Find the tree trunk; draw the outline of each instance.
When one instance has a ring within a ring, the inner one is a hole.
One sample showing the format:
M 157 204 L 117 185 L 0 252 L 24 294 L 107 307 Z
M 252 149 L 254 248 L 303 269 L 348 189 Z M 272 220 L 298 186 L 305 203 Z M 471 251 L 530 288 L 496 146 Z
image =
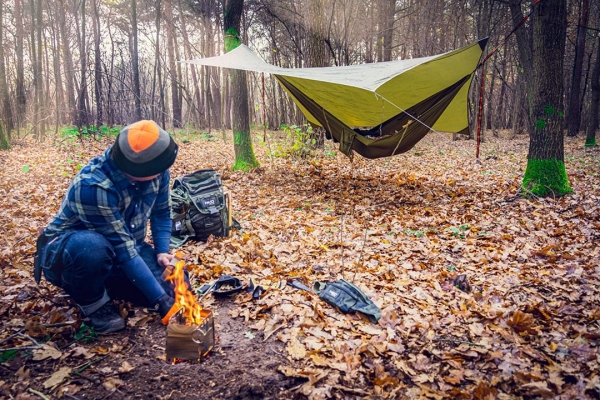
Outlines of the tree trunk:
M 563 133 L 564 117 L 563 96 L 564 92 L 563 77 L 563 63 L 565 47 L 566 29 L 566 0 L 546 0 L 535 7 L 533 22 L 534 29 L 533 52 L 533 75 L 531 103 L 531 121 L 535 121 L 530 136 L 530 141 L 527 166 L 523 179 L 522 187 L 526 195 L 531 193 L 538 196 L 561 196 L 572 191 L 569 184 L 564 163 L 564 142 Z
M 519 66 L 518 70 L 523 79 L 516 81 L 522 82 L 525 90 L 524 100 L 524 104 L 521 109 L 515 109 L 514 112 L 518 122 L 519 118 L 522 109 L 528 110 L 530 103 L 530 96 L 532 92 L 531 86 L 533 81 L 532 73 L 532 35 L 528 25 L 524 25 L 517 29 L 515 33 L 519 58 Z M 509 0 L 509 6 L 513 23 L 515 28 L 523 20 L 524 16 L 521 7 L 522 0 Z M 530 133 L 533 127 L 531 119 L 526 118 L 524 127 L 526 132 Z M 529 117 L 529 111 L 525 115 Z
M 9 141 L 8 141 L 4 131 L 3 124 L 2 120 L 0 118 L 0 150 L 6 150 L 10 148 L 10 144 Z
M 67 27 L 65 17 L 66 12 L 64 0 L 59 0 L 59 9 L 57 14 L 59 25 L 63 61 L 65 66 L 66 94 L 68 104 L 70 123 L 76 125 L 77 121 L 77 108 L 75 100 L 75 82 L 73 60 L 72 54 L 70 49 L 70 45 Z
M 325 39 L 325 11 L 323 2 L 320 0 L 310 0 L 308 6 L 308 14 L 305 19 L 307 24 L 308 35 L 306 49 L 306 67 L 324 67 L 329 65 L 327 54 L 327 49 Z M 318 127 L 314 127 L 306 131 L 306 137 L 305 141 L 309 149 L 320 149 L 324 148 L 325 133 L 323 128 Z
M 24 47 L 23 43 L 24 37 L 24 32 L 21 7 L 21 0 L 15 0 L 15 8 L 14 12 L 15 16 L 16 34 L 16 57 L 17 61 L 16 80 L 17 112 L 17 119 L 16 124 L 19 128 L 24 118 L 26 107 L 26 100 L 24 82 Z
M 107 126 L 112 127 L 114 123 L 114 118 L 115 114 L 113 106 L 112 98 L 113 92 L 113 83 L 115 79 L 114 74 L 114 67 L 116 54 L 115 53 L 115 42 L 114 42 L 111 28 L 109 26 L 108 30 L 108 34 L 111 47 L 110 60 L 110 68 L 104 68 L 108 71 L 107 88 L 106 104 L 107 114 Z
M 255 157 L 250 133 L 248 103 L 248 96 L 246 76 L 246 72 L 239 70 L 232 70 L 230 74 L 232 87 L 233 110 L 232 115 L 232 127 L 234 138 L 235 164 L 231 169 L 247 171 L 257 167 L 259 164 Z M 228 52 L 236 48 L 241 44 L 239 32 L 244 0 L 226 0 L 224 11 L 225 51 Z
M 379 61 L 391 61 L 392 49 L 392 45 L 394 26 L 395 7 L 396 1 L 394 0 L 383 0 L 382 8 L 383 10 L 382 20 L 378 22 L 382 23 L 383 29 L 380 33 L 381 39 L 382 53 L 382 57 Z
M 201 119 L 200 112 L 202 102 L 201 101 L 201 93 L 197 73 L 197 67 L 192 64 L 188 66 L 190 70 L 192 78 L 193 90 L 193 97 L 191 107 L 193 111 L 192 114 L 195 118 L 196 125 L 200 126 Z M 181 31 L 184 42 L 185 56 L 188 59 L 193 58 L 193 55 L 187 31 L 187 26 L 182 7 L 182 1 L 179 0 L 179 4 L 181 25 Z
M 600 36 L 596 48 L 597 52 L 595 65 L 592 73 L 591 82 L 591 87 L 592 97 L 590 107 L 591 116 L 586 131 L 586 138 L 585 147 L 593 147 L 597 146 L 596 139 L 596 131 L 599 127 L 600 101 Z
M 96 0 L 92 0 L 93 14 L 92 19 L 93 23 L 94 45 L 94 57 L 95 55 L 94 63 L 95 91 L 96 105 L 96 128 L 99 132 L 100 127 L 103 123 L 103 102 L 102 98 L 103 94 L 102 85 L 102 68 L 100 46 L 100 31 L 99 24 L 100 26 L 99 7 Z
M 55 81 L 54 85 L 55 101 L 54 107 L 55 117 L 55 141 L 58 137 L 58 128 L 63 125 L 66 118 L 66 113 L 64 93 L 63 76 L 60 55 L 60 44 L 58 24 L 56 21 L 57 15 L 60 11 L 54 9 L 48 12 L 52 19 L 49 25 L 51 36 L 51 46 L 48 46 L 52 52 L 52 58 L 53 76 Z
M 86 44 L 86 27 L 85 20 L 86 22 L 85 12 L 86 0 L 82 0 L 81 5 L 81 25 L 80 56 L 80 67 L 81 69 L 80 84 L 77 101 L 77 127 L 79 128 L 80 134 L 88 124 L 86 105 L 87 88 L 86 75 L 87 64 L 86 61 L 87 58 L 85 42 Z
M 171 100 L 173 116 L 173 125 L 176 129 L 181 127 L 181 119 L 182 115 L 179 92 L 179 82 L 176 65 L 176 58 L 174 49 L 176 45 L 175 36 L 173 31 L 174 27 L 173 24 L 174 23 L 171 4 L 169 0 L 164 2 L 165 8 L 166 27 L 167 45 L 167 51 L 169 67 L 169 72 L 171 92 Z
M 36 12 L 35 14 L 36 5 L 35 0 L 30 0 L 31 22 L 32 20 L 30 34 L 31 61 L 33 72 L 32 76 L 34 89 L 32 117 L 33 133 L 35 139 L 39 139 L 40 135 L 39 125 L 40 113 L 39 98 L 38 94 L 40 90 L 39 85 L 40 85 L 39 78 L 37 71 L 38 66 L 35 35 L 36 19 Z
M 10 132 L 14 127 L 11 109 L 10 99 L 6 77 L 5 60 L 3 40 L 3 8 L 0 4 L 0 104 L 2 104 L 0 118 L 4 123 L 4 127 L 6 131 L 6 135 L 10 138 Z
M 36 69 L 37 73 L 38 89 L 36 93 L 38 104 L 39 115 L 38 117 L 39 129 L 38 133 L 39 135 L 38 139 L 44 139 L 45 131 L 45 119 L 44 110 L 45 106 L 44 99 L 43 66 L 42 57 L 43 52 L 42 39 L 43 14 L 42 9 L 42 0 L 37 0 L 36 13 L 36 29 L 37 51 L 36 61 L 37 65 Z
M 133 41 L 133 47 L 131 56 L 132 62 L 134 101 L 135 102 L 134 111 L 135 120 L 138 121 L 142 119 L 141 100 L 140 80 L 139 73 L 138 33 L 137 28 L 137 0 L 131 0 L 131 12 L 132 18 L 131 25 Z
M 572 137 L 577 135 L 580 129 L 581 111 L 581 87 L 582 73 L 585 50 L 586 29 L 589 12 L 589 0 L 581 0 L 581 6 L 579 24 L 577 32 L 577 38 L 575 48 L 575 56 L 571 84 L 571 88 L 569 96 L 568 121 L 568 125 L 567 136 Z
M 150 98 L 151 105 L 150 110 L 150 114 L 152 119 L 156 121 L 157 119 L 157 115 L 163 111 L 161 110 L 157 110 L 156 100 L 155 98 L 157 83 L 157 79 L 160 75 L 161 71 L 160 70 L 161 66 L 160 57 L 160 41 L 161 29 L 160 31 L 161 23 L 161 0 L 156 0 L 156 6 L 155 4 L 156 14 L 155 24 L 156 34 L 156 38 L 154 59 L 155 59 L 152 82 Z M 160 79 L 158 79 L 159 83 L 160 85 Z

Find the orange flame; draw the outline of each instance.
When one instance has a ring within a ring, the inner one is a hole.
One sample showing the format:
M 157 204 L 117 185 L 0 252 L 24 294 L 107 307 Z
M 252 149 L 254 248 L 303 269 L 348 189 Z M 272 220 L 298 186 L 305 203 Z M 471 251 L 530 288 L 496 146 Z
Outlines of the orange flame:
M 201 313 L 202 309 L 192 291 L 188 289 L 188 286 L 184 279 L 184 271 L 183 271 L 185 263 L 183 260 L 178 260 L 175 265 L 173 272 L 166 279 L 169 281 L 173 282 L 175 291 L 175 303 L 178 304 L 183 311 L 183 315 L 188 326 L 192 324 L 199 325 L 203 320 Z

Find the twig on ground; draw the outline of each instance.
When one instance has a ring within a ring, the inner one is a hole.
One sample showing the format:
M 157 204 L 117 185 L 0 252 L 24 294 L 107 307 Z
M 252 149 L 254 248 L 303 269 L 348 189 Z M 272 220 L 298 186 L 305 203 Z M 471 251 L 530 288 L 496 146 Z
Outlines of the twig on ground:
M 91 382 L 95 384 L 95 385 L 99 385 L 100 383 L 100 381 L 94 378 L 88 376 L 80 372 L 74 371 L 73 370 L 73 374 L 74 374 Z
M 362 264 L 364 259 L 364 249 L 366 242 L 368 228 L 365 228 L 365 230 L 363 240 L 363 245 L 361 249 L 358 266 L 357 264 L 354 275 L 352 279 L 352 283 L 354 283 L 356 276 L 358 267 L 363 265 Z
M 36 345 L 38 346 L 25 346 L 15 347 L 0 349 L 0 352 L 4 352 L 16 350 L 15 351 L 31 350 L 38 349 L 42 346 Z
M 24 350 L 32 350 L 41 348 L 41 345 L 34 339 L 30 336 L 26 334 L 23 334 L 21 330 L 10 337 L 5 340 L 7 340 L 12 337 L 16 336 L 20 336 L 25 338 L 32 342 L 35 346 L 20 346 L 8 348 L 0 349 L 0 352 L 5 352 L 13 350 L 19 351 Z
M 82 365 L 75 368 L 74 371 L 76 373 L 80 373 L 91 366 L 103 360 L 108 357 L 108 354 L 97 359 L 86 363 Z
M 8 341 L 14 337 L 21 335 L 23 331 L 23 329 L 22 329 L 17 332 L 7 337 L 1 341 L 0 340 L 0 345 L 1 345 Z
M 73 324 L 77 321 L 65 321 L 67 322 L 48 324 L 43 324 L 40 326 L 47 328 L 57 327 L 68 326 Z
M 41 345 L 34 339 L 28 335 L 26 334 L 22 334 L 20 335 L 26 338 L 35 344 L 36 346 L 41 347 Z
M 344 219 L 344 215 L 343 213 L 341 217 L 340 230 L 340 240 L 339 240 L 341 248 L 341 257 L 340 255 L 341 260 L 342 274 L 343 274 L 345 269 L 344 266 L 344 246 L 343 239 Z M 330 271 L 330 278 L 331 276 L 331 269 Z
M 38 396 L 45 400 L 51 400 L 47 396 L 40 392 L 31 388 L 28 388 L 28 390 L 29 392 Z
M 452 339 L 447 339 L 437 338 L 433 340 L 435 341 L 442 342 L 449 342 L 455 344 L 468 344 L 468 345 L 477 347 L 486 348 L 486 346 L 468 341 Z

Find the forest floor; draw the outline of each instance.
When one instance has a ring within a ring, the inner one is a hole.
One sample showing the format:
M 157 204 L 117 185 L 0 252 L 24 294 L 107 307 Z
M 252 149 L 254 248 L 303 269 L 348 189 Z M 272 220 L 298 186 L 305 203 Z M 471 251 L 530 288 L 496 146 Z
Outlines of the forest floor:
M 36 227 L 49 223 L 74 173 L 108 145 L 109 140 L 34 144 L 25 141 L 0 154 L 0 399 L 129 399 L 428 398 L 432 399 L 599 398 L 600 394 L 599 360 L 600 304 L 600 150 L 583 148 L 583 138 L 565 139 L 566 167 L 574 194 L 560 198 L 528 199 L 518 196 L 528 149 L 528 138 L 491 138 L 482 144 L 480 160 L 475 159 L 475 141 L 452 141 L 450 135 L 430 134 L 411 151 L 392 158 L 367 160 L 357 156 L 351 161 L 326 142 L 326 149 L 302 158 L 294 154 L 290 139 L 282 137 L 263 142 L 261 133 L 255 136 L 255 150 L 262 167 L 248 173 L 232 172 L 234 145 L 215 136 L 178 137 L 182 151 L 172 170 L 173 178 L 208 166 L 217 169 L 233 198 L 234 215 L 243 228 L 229 237 L 184 245 L 181 250 L 195 288 L 223 274 L 232 274 L 247 284 L 251 277 L 268 287 L 261 299 L 242 292 L 229 298 L 205 297 L 200 303 L 214 314 L 216 344 L 209 356 L 199 361 L 172 362 L 166 359 L 166 328 L 147 310 L 120 302 L 129 324 L 124 332 L 99 337 L 82 325 L 80 312 L 66 296 L 46 282 L 36 285 L 31 274 Z M 295 278 L 309 285 L 342 278 L 355 283 L 381 310 L 381 319 L 375 324 L 356 314 L 342 314 L 312 293 L 289 287 L 269 288 L 270 283 Z

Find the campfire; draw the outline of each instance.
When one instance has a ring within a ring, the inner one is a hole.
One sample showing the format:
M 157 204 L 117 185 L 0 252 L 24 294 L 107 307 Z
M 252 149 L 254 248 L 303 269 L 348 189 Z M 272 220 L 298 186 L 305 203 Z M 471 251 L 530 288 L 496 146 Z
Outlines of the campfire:
M 193 292 L 189 290 L 184 278 L 184 268 L 185 262 L 176 257 L 173 264 L 173 272 L 166 279 L 174 283 L 175 287 L 175 301 L 180 307 L 179 311 L 170 318 L 167 327 L 166 358 L 171 361 L 182 360 L 200 360 L 208 355 L 214 345 L 214 323 L 212 311 L 202 309 Z

